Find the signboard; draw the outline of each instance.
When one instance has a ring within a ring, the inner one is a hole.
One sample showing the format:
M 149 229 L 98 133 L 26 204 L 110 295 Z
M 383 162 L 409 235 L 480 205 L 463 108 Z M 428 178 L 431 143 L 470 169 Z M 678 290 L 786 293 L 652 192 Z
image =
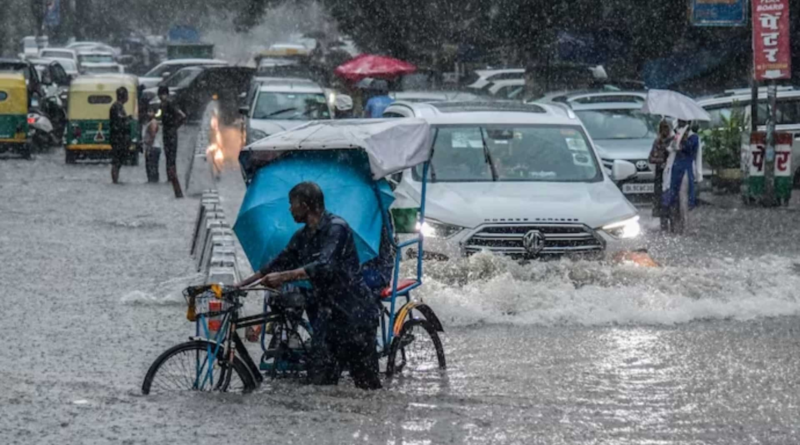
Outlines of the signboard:
M 790 27 L 789 0 L 752 0 L 753 32 L 753 42 L 754 78 L 759 81 L 766 80 L 791 79 Z
M 745 26 L 747 23 L 747 0 L 691 0 L 691 21 L 694 26 Z
M 774 135 L 775 139 L 775 177 L 791 177 L 792 151 L 793 135 L 790 133 L 779 133 L 777 131 Z M 762 132 L 758 132 L 751 135 L 749 174 L 750 177 L 764 177 L 764 165 L 766 149 L 766 133 Z
M 47 0 L 46 5 L 46 9 L 44 19 L 44 24 L 48 27 L 56 27 L 60 24 L 61 20 L 60 15 L 60 0 Z

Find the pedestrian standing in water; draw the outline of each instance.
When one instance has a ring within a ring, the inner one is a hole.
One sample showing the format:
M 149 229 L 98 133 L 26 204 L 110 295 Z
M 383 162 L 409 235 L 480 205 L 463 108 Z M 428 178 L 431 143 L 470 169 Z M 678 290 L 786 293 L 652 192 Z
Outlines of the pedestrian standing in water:
M 663 209 L 669 212 L 669 222 L 671 232 L 679 234 L 683 233 L 687 225 L 688 213 L 696 204 L 695 166 L 700 148 L 699 136 L 690 128 L 689 121 L 679 121 L 675 137 L 668 148 L 669 155 L 664 173 L 665 188 L 663 198 Z
M 654 166 L 654 189 L 652 202 L 653 208 L 653 217 L 660 218 L 662 230 L 669 230 L 669 221 L 668 214 L 664 212 L 662 203 L 663 197 L 664 181 L 663 177 L 668 155 L 668 147 L 672 143 L 674 136 L 670 123 L 666 120 L 662 120 L 659 124 L 658 133 L 653 143 L 648 162 Z
M 119 183 L 119 174 L 121 166 L 130 154 L 130 147 L 131 143 L 130 132 L 130 124 L 131 118 L 127 115 L 124 105 L 128 100 L 128 92 L 126 88 L 121 87 L 116 90 L 116 102 L 111 106 L 109 114 L 110 127 L 111 159 L 112 170 L 111 171 L 112 181 L 115 185 Z
M 165 86 L 161 86 L 158 91 L 158 95 L 161 101 L 161 107 L 162 131 L 167 178 L 172 184 L 176 198 L 183 198 L 183 195 L 177 174 L 176 160 L 178 147 L 178 129 L 186 122 L 186 116 L 183 111 L 178 108 L 170 97 L 169 92 L 169 88 Z
M 371 89 L 375 91 L 375 94 L 367 102 L 364 111 L 364 118 L 382 118 L 386 108 L 395 101 L 389 96 L 388 83 L 382 80 L 374 81 L 374 85 Z
M 144 146 L 146 171 L 148 182 L 155 183 L 159 183 L 159 175 L 158 171 L 161 148 L 158 144 L 157 139 L 160 127 L 156 115 L 156 110 L 150 106 L 146 112 L 142 138 Z

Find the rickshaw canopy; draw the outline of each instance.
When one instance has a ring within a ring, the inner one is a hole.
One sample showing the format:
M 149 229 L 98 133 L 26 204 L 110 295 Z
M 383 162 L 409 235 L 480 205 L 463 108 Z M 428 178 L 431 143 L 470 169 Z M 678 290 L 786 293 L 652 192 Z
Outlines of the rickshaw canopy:
M 0 114 L 6 115 L 13 114 L 18 114 L 27 116 L 28 108 L 28 104 L 27 87 L 25 79 L 23 75 L 19 73 L 0 73 Z
M 373 181 L 423 163 L 430 159 L 432 147 L 432 132 L 428 123 L 421 119 L 408 119 L 390 119 L 313 121 L 296 128 L 273 135 L 247 146 L 240 155 L 240 160 L 245 171 L 254 171 L 289 152 L 329 150 L 362 150 L 367 154 Z
M 111 75 L 81 77 L 72 81 L 69 90 L 69 100 L 68 119 L 73 120 L 108 120 L 110 107 L 116 100 L 116 90 L 122 86 L 128 90 L 129 99 L 124 107 L 126 112 L 135 119 L 138 115 L 137 95 L 138 79 L 134 76 L 119 74 L 109 74 Z

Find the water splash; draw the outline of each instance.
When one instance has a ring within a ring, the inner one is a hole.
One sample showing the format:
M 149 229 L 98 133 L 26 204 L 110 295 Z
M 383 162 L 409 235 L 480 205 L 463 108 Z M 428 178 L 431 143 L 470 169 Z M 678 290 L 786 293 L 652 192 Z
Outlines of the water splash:
M 449 325 L 466 325 L 478 323 L 497 323 L 549 325 L 562 324 L 596 325 L 603 324 L 674 324 L 706 319 L 724 319 L 747 320 L 754 318 L 800 314 L 800 302 L 796 289 L 800 288 L 799 260 L 772 255 L 735 260 L 731 258 L 704 260 L 702 264 L 649 268 L 600 262 L 567 260 L 521 264 L 509 259 L 486 254 L 479 254 L 466 259 L 426 263 L 426 283 L 416 295 L 424 299 Z

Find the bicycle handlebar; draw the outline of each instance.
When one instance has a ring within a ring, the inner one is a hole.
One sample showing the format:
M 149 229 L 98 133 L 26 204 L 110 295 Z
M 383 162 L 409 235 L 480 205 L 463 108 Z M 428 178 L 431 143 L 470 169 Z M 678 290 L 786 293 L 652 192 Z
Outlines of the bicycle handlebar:
M 268 291 L 272 293 L 278 294 L 282 293 L 279 290 L 264 286 L 256 286 L 244 288 L 240 288 L 231 286 L 222 286 L 211 284 L 206 285 L 192 286 L 187 287 L 184 291 L 184 295 L 190 297 L 195 297 L 203 293 L 211 290 L 213 286 L 219 286 L 221 293 L 220 297 L 222 298 L 239 296 L 244 298 L 249 292 L 262 291 Z

